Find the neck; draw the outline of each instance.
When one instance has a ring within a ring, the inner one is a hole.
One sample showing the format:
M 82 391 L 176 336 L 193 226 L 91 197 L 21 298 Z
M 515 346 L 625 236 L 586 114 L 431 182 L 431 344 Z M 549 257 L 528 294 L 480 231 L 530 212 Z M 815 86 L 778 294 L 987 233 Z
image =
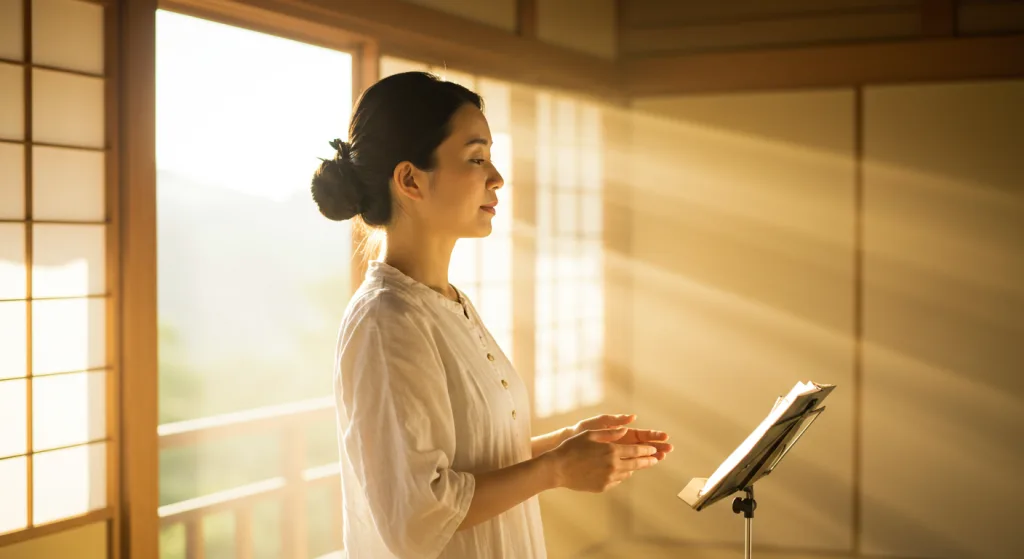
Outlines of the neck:
M 456 239 L 429 235 L 395 223 L 395 227 L 389 228 L 383 256 L 383 261 L 409 277 L 452 299 L 456 298 L 455 292 L 451 289 L 448 277 L 449 263 Z

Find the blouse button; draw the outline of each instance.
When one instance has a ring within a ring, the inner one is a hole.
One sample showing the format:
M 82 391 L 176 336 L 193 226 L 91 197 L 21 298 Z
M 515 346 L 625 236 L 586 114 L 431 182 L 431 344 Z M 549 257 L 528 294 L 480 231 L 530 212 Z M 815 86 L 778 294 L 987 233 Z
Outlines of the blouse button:
M 509 385 L 507 381 L 508 380 L 502 379 L 501 382 L 502 386 L 507 389 Z
M 493 354 L 489 353 L 487 355 L 487 359 L 492 362 L 495 361 L 495 358 Z
M 515 419 L 517 418 L 516 410 L 512 410 L 512 418 Z

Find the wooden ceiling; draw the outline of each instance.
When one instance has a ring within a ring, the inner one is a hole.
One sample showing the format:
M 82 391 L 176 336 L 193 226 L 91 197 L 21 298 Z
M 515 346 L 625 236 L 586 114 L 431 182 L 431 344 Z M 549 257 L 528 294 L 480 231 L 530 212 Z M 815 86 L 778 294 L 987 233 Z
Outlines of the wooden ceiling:
M 517 82 L 577 92 L 621 105 L 634 97 L 761 89 L 832 87 L 873 83 L 1024 77 L 1024 2 L 929 0 L 734 0 L 725 3 L 694 0 L 618 0 L 619 60 L 608 61 L 536 40 L 536 0 L 519 0 L 518 34 L 399 0 L 161 0 L 159 7 L 287 35 L 334 48 L 353 48 L 369 44 L 379 46 L 379 52 Z

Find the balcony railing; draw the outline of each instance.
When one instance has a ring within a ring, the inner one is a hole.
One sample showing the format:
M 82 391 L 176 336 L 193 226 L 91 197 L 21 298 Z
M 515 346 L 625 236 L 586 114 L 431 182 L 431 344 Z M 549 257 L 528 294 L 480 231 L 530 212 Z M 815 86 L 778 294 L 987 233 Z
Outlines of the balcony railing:
M 158 429 L 160 450 L 182 447 L 243 435 L 275 433 L 281 440 L 283 475 L 276 477 L 160 507 L 158 512 L 162 528 L 183 524 L 186 536 L 186 559 L 204 559 L 203 519 L 215 513 L 230 512 L 235 520 L 235 550 L 237 559 L 253 558 L 252 513 L 255 504 L 268 499 L 283 500 L 281 523 L 282 558 L 305 559 L 309 557 L 307 542 L 306 494 L 311 487 L 325 485 L 331 492 L 332 526 L 338 527 L 333 544 L 340 549 L 341 503 L 338 463 L 312 468 L 305 468 L 307 426 L 313 422 L 334 417 L 334 398 L 326 397 L 199 419 L 161 425 Z

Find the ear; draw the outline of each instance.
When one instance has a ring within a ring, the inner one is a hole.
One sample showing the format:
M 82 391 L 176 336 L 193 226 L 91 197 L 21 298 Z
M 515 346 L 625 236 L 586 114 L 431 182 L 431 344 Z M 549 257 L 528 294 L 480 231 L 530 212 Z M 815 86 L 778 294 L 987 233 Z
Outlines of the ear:
M 428 174 L 418 168 L 409 161 L 404 161 L 395 166 L 392 179 L 398 192 L 402 195 L 415 200 L 422 200 L 428 184 Z

